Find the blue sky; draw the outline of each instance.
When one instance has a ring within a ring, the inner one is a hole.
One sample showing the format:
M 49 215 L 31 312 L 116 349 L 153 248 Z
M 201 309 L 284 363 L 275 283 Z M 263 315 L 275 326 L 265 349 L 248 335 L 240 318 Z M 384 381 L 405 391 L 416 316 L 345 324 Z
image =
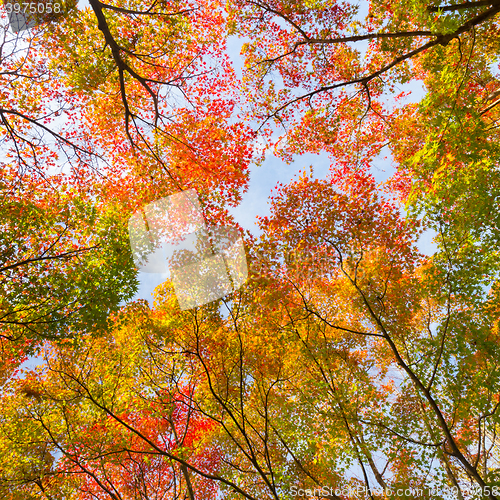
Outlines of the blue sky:
M 254 234 L 258 234 L 257 217 L 268 215 L 270 209 L 269 200 L 273 190 L 279 182 L 285 184 L 293 180 L 302 169 L 308 171 L 312 165 L 314 177 L 318 179 L 325 178 L 329 172 L 330 162 L 327 154 L 306 154 L 295 158 L 292 164 L 286 163 L 269 152 L 261 165 L 252 167 L 250 173 L 250 181 L 248 191 L 242 196 L 242 201 L 238 207 L 229 207 L 229 211 L 243 228 L 250 231 Z M 151 302 L 154 288 L 168 278 L 169 274 L 157 275 L 139 273 L 140 286 L 135 298 L 142 298 Z M 388 179 L 394 171 L 388 149 L 384 148 L 373 163 L 372 172 L 377 182 L 382 182 Z M 240 52 L 243 40 L 236 37 L 230 37 L 228 45 L 228 53 L 240 78 L 243 61 Z M 419 85 L 414 83 L 410 85 L 401 85 L 400 90 L 413 92 L 406 100 L 416 102 L 424 96 L 424 89 Z M 431 255 L 434 251 L 435 247 L 432 242 L 433 234 L 427 231 L 420 239 L 419 247 L 422 252 Z

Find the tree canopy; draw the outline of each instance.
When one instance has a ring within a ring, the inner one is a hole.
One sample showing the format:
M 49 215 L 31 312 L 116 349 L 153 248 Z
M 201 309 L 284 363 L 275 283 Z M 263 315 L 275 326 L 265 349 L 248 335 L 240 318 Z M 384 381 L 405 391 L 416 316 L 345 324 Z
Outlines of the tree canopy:
M 49 17 L 28 30 L 13 34 L 3 9 L 0 48 L 0 491 L 6 499 L 290 500 L 296 497 L 343 500 L 359 498 L 500 499 L 500 58 L 500 1 L 483 0 L 454 4 L 424 0 L 355 2 L 330 0 L 117 0 L 112 3 L 90 0 L 86 7 L 66 1 L 60 15 Z M 196 189 L 208 228 L 236 224 L 226 207 L 238 206 L 249 185 L 250 170 L 272 153 L 290 163 L 308 152 L 329 157 L 329 176 L 318 180 L 305 168 L 292 182 L 277 185 L 270 200 L 270 215 L 259 217 L 259 232 L 244 235 L 249 274 L 246 284 L 222 299 L 187 310 L 180 309 L 170 280 L 155 288 L 155 304 L 133 299 L 139 282 L 126 231 L 129 218 L 146 204 L 184 190 Z M 383 154 L 392 176 L 377 184 L 372 166 Z M 426 256 L 418 248 L 422 232 L 433 231 L 436 252 Z M 243 42 L 241 75 L 229 54 L 236 39 Z M 424 95 L 416 104 L 406 98 L 419 87 Z M 44 363 L 34 368 L 24 362 L 34 355 Z

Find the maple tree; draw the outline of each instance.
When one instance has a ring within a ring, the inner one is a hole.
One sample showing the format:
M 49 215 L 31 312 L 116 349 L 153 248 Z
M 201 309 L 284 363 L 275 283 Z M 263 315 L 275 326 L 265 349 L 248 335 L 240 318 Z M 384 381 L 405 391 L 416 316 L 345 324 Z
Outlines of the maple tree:
M 50 338 L 72 335 L 83 328 L 98 329 L 104 326 L 109 311 L 117 308 L 118 304 L 132 296 L 137 286 L 135 274 L 130 264 L 131 258 L 130 252 L 123 250 L 128 236 L 111 206 L 98 212 L 89 199 L 63 188 L 58 189 L 43 180 L 28 183 L 31 193 L 25 188 L 10 192 L 4 187 L 2 208 L 1 261 L 0 275 L 3 289 L 0 320 L 2 337 L 10 340 Z
M 405 498 L 447 498 L 445 487 L 453 488 L 457 498 L 500 498 L 498 434 L 500 400 L 498 212 L 499 1 L 452 3 L 373 1 L 363 7 L 350 2 L 269 0 L 126 2 L 108 4 L 93 0 L 81 11 L 71 4 L 60 20 L 31 29 L 24 45 L 5 31 L 1 54 L 0 133 L 3 147 L 1 193 L 1 330 L 0 490 L 8 498 L 47 498 L 290 499 L 307 490 L 318 498 L 358 498 L 390 498 L 389 490 L 403 489 Z M 237 205 L 248 183 L 250 165 L 257 160 L 257 139 L 288 161 L 303 153 L 327 153 L 333 161 L 329 177 L 318 181 L 305 173 L 274 191 L 270 215 L 260 219 L 261 235 L 245 235 L 251 274 L 246 285 L 223 300 L 181 312 L 169 282 L 158 288 L 153 308 L 140 301 L 123 305 L 133 294 L 136 278 L 125 231 L 128 217 L 146 203 L 190 187 L 198 191 L 209 227 L 232 221 L 224 206 Z M 370 173 L 375 157 L 389 150 L 395 173 L 379 187 Z M 242 82 L 238 81 L 226 50 L 231 35 L 244 36 Z M 435 230 L 436 253 L 428 257 L 417 251 L 417 238 L 426 228 Z M 401 85 L 422 84 L 426 94 L 418 104 L 406 102 Z M 38 369 L 18 368 L 33 351 L 44 357 L 45 365 Z
M 103 257 L 110 266 L 110 300 L 115 305 L 132 294 L 120 291 L 121 283 L 130 281 L 132 272 L 125 234 L 127 217 L 146 201 L 194 185 L 205 199 L 207 218 L 224 218 L 224 204 L 236 204 L 247 181 L 253 134 L 243 123 L 228 123 L 234 103 L 229 94 L 234 78 L 221 52 L 225 40 L 220 35 L 220 13 L 216 10 L 191 18 L 189 14 L 195 7 L 161 4 L 156 12 L 141 6 L 113 9 L 98 2 L 82 13 L 70 4 L 61 23 L 38 26 L 29 32 L 29 44 L 24 44 L 5 31 L 2 55 L 2 137 L 5 166 L 3 171 L 6 219 L 12 222 L 18 215 L 12 203 L 19 205 L 19 211 L 29 218 L 23 235 L 21 223 L 5 241 L 6 253 L 1 271 L 11 273 L 14 268 L 23 273 L 23 278 L 5 277 L 6 283 L 21 279 L 32 284 L 41 281 L 33 262 L 54 264 L 43 269 L 56 281 L 69 279 L 72 266 L 57 268 L 62 260 L 80 268 L 82 277 L 92 269 L 105 275 Z M 100 324 L 107 314 L 103 288 L 94 280 L 90 288 L 75 280 L 72 291 L 61 286 L 56 294 L 64 293 L 75 310 L 80 309 L 82 296 L 96 304 L 87 317 Z M 47 288 L 36 289 L 24 302 L 13 304 L 15 289 L 7 301 L 4 324 L 29 326 L 36 337 L 47 337 L 51 333 L 33 329 L 33 320 L 11 318 L 16 308 L 38 309 L 35 296 L 47 298 Z M 58 215 L 53 200 L 66 196 L 69 188 L 85 198 L 71 216 L 75 223 L 89 226 L 80 237 L 65 227 L 73 200 Z M 45 314 L 38 310 L 34 316 L 40 324 L 61 324 L 62 316 L 75 314 L 67 307 L 49 300 Z M 176 106 L 163 95 L 165 89 L 178 89 L 186 104 Z M 103 9 L 128 20 L 127 30 L 121 34 L 122 23 L 104 16 Z M 98 230 L 88 218 L 95 218 L 91 210 L 104 211 L 102 228 Z M 185 45 L 163 42 L 162 36 L 172 38 L 184 32 Z M 206 102 L 206 87 L 221 87 L 221 94 Z M 54 208 L 52 235 L 42 233 L 42 220 L 49 224 Z M 114 228 L 115 243 L 97 242 Z M 14 248 L 15 238 L 26 238 L 23 250 Z M 27 200 L 26 192 L 39 199 L 34 206 Z M 175 165 L 168 165 L 160 158 L 169 154 Z M 153 38 L 150 33 L 160 26 L 164 29 Z M 93 263 L 82 267 L 82 255 Z M 40 241 L 32 240 L 32 231 L 39 233 Z M 221 69 L 209 61 L 219 58 Z M 133 47 L 125 38 L 134 34 Z M 13 339 L 18 336 L 6 332 L 5 337 Z M 121 257 L 116 255 L 119 246 L 123 248 Z M 78 245 L 79 238 L 88 244 Z M 117 91 L 123 98 L 115 100 Z
M 81 470 L 86 480 L 70 483 L 74 491 L 112 492 L 117 496 L 142 491 L 138 481 L 154 484 L 154 466 L 161 467 L 163 477 L 172 478 L 171 467 L 186 466 L 192 486 L 182 485 L 187 498 L 210 497 L 207 491 L 222 492 L 228 498 L 289 498 L 292 486 L 312 490 L 327 485 L 339 492 L 364 486 L 373 488 L 372 476 L 380 488 L 421 488 L 429 498 L 446 498 L 438 489 L 445 483 L 464 488 L 470 478 L 491 491 L 496 482 L 493 449 L 497 419 L 498 349 L 495 302 L 486 301 L 479 310 L 476 296 L 453 294 L 451 273 L 441 273 L 441 260 L 420 255 L 415 247 L 419 222 L 402 219 L 395 204 L 380 197 L 371 176 L 359 173 L 348 179 L 343 175 L 331 181 L 313 181 L 305 175 L 276 194 L 270 217 L 261 220 L 264 235 L 260 244 L 253 247 L 255 271 L 248 285 L 227 302 L 230 314 L 222 317 L 216 303 L 193 311 L 179 311 L 171 286 L 158 288 L 155 309 L 138 304 L 116 318 L 111 335 L 97 339 L 87 336 L 78 347 L 65 346 L 47 354 L 48 364 L 42 372 L 9 382 L 5 411 L 15 411 L 21 431 L 11 433 L 8 413 L 3 420 L 4 453 L 10 452 L 20 432 L 54 452 L 58 450 Z M 74 476 L 63 456 L 46 468 L 42 478 L 27 478 L 17 459 L 11 468 L 4 467 L 3 484 L 42 488 L 52 494 Z M 186 414 L 191 415 L 190 430 L 195 436 L 179 450 L 171 429 L 186 426 Z M 307 275 L 303 260 L 313 256 L 321 257 L 321 268 Z M 363 470 L 364 480 L 349 479 L 346 472 L 354 463 Z M 132 472 L 134 486 L 127 482 L 128 475 L 115 475 L 115 468 Z M 156 456 L 147 468 L 140 455 Z M 168 410 L 176 400 L 183 411 Z M 428 485 L 436 486 L 438 493 L 430 496 Z M 436 464 L 430 480 L 429 463 Z M 345 498 L 341 492 L 330 498 Z

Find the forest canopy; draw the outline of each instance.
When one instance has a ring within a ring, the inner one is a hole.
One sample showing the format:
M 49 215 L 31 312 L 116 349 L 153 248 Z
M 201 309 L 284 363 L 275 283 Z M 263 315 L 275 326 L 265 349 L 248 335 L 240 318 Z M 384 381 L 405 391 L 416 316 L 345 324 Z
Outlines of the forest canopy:
M 151 0 L 60 2 L 64 6 L 32 27 L 16 34 L 3 7 L 0 43 L 0 489 L 4 499 L 90 500 L 349 499 L 359 498 L 500 499 L 500 0 L 482 0 L 455 4 L 425 0 L 356 2 L 329 0 Z M 248 188 L 251 168 L 265 168 L 264 156 L 271 154 L 291 163 L 309 152 L 329 158 L 329 175 L 318 180 L 305 168 L 292 182 L 278 184 L 270 199 L 270 214 L 259 218 L 259 232 L 242 231 L 249 273 L 244 285 L 222 299 L 182 311 L 170 280 L 156 288 L 154 304 L 135 297 L 140 279 L 129 244 L 128 221 L 141 207 L 181 191 L 196 189 L 207 227 L 239 227 L 227 207 L 237 207 Z M 421 233 L 432 230 L 436 252 L 426 256 L 417 247 Z M 377 183 L 372 167 L 385 152 L 390 178 Z M 242 43 L 243 69 L 237 71 L 230 53 L 236 40 Z M 407 99 L 416 87 L 424 90 L 418 102 Z M 44 362 L 36 367 L 26 361 L 35 357 Z

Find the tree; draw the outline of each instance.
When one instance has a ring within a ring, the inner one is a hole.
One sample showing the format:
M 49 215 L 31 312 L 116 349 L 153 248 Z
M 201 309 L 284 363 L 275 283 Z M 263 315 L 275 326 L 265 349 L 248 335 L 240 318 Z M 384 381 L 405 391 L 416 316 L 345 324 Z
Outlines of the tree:
M 393 487 L 425 486 L 430 483 L 428 465 L 433 460 L 440 460 L 442 469 L 432 473 L 433 482 L 447 476 L 452 486 L 463 487 L 464 476 L 482 486 L 496 484 L 496 474 L 489 466 L 491 448 L 483 443 L 486 427 L 497 428 L 498 380 L 496 342 L 496 317 L 491 308 L 496 299 L 490 296 L 480 301 L 477 294 L 471 293 L 474 286 L 473 269 L 468 289 L 461 289 L 457 282 L 455 268 L 462 267 L 468 256 L 465 252 L 450 252 L 446 235 L 439 239 L 447 251 L 426 259 L 420 258 L 411 245 L 417 235 L 415 222 L 398 220 L 397 208 L 378 198 L 373 181 L 362 175 L 341 178 L 342 195 L 326 182 L 311 182 L 306 177 L 286 188 L 276 199 L 273 218 L 263 221 L 278 251 L 276 262 L 282 262 L 286 252 L 294 251 L 300 255 L 323 256 L 320 269 L 323 275 L 306 280 L 301 275 L 302 263 L 285 270 L 282 283 L 295 295 L 299 317 L 289 319 L 295 325 L 313 320 L 341 334 L 341 340 L 333 341 L 333 348 L 354 336 L 362 346 L 359 356 L 367 364 L 360 368 L 361 360 L 356 360 L 356 370 L 349 371 L 357 390 L 337 405 L 349 407 L 356 400 L 354 412 L 344 417 L 352 433 L 353 447 L 359 446 L 358 456 L 362 467 L 366 463 L 381 488 L 387 484 L 379 469 L 391 468 L 394 475 L 391 482 Z M 304 342 L 315 356 L 314 365 L 337 398 L 342 392 L 329 367 L 331 355 L 325 361 L 316 354 L 319 345 L 328 344 L 328 339 L 310 341 L 307 335 Z M 370 455 L 369 445 L 386 456 L 379 466 Z M 378 392 L 362 399 L 370 381 Z M 351 344 L 345 358 L 360 352 Z M 356 371 L 363 377 L 357 382 Z M 304 201 L 299 208 L 297 198 Z M 481 358 L 481 369 L 476 363 Z
M 158 5 L 158 10 L 117 8 L 97 2 L 83 13 L 69 6 L 60 24 L 39 25 L 29 33 L 30 45 L 22 46 L 5 31 L 2 79 L 8 89 L 0 98 L 1 130 L 5 156 L 3 170 L 4 253 L 1 270 L 6 288 L 2 308 L 5 338 L 14 339 L 30 330 L 28 337 L 44 337 L 74 334 L 66 319 L 85 315 L 90 328 L 101 327 L 109 311 L 133 295 L 134 282 L 126 231 L 127 219 L 141 204 L 194 185 L 205 201 L 207 219 L 225 220 L 224 203 L 236 204 L 248 180 L 247 168 L 252 154 L 252 131 L 242 123 L 230 123 L 235 99 L 222 94 L 223 88 L 233 91 L 234 78 L 222 54 L 221 13 L 209 5 Z M 165 89 L 178 89 L 185 103 L 176 107 L 164 94 Z M 213 84 L 221 87 L 221 94 L 207 101 L 204 90 Z M 218 58 L 221 69 L 206 67 L 208 58 Z M 184 45 L 163 40 L 183 35 Z M 124 32 L 118 16 L 129 20 Z M 73 288 L 68 288 L 68 276 L 74 275 Z M 192 10 L 201 10 L 192 20 Z M 21 301 L 19 287 L 25 287 Z M 171 152 L 168 163 L 162 159 Z M 162 27 L 155 37 L 150 34 Z
M 55 291 L 42 314 L 55 324 L 49 336 L 37 315 L 21 320 L 6 334 L 0 426 L 0 487 L 13 498 L 205 498 L 290 499 L 300 491 L 315 498 L 355 499 L 357 487 L 372 499 L 391 498 L 390 489 L 404 492 L 399 497 L 447 498 L 448 487 L 460 498 L 500 498 L 497 433 L 500 386 L 498 362 L 498 184 L 498 1 L 439 6 L 425 2 L 370 2 L 366 18 L 355 4 L 330 2 L 257 2 L 200 3 L 106 4 L 91 0 L 89 9 L 71 11 L 60 24 L 34 30 L 26 61 L 27 75 L 7 71 L 3 77 L 14 83 L 3 131 L 13 154 L 2 211 L 7 215 L 4 271 L 9 279 L 2 303 L 7 315 L 19 317 L 16 300 L 29 312 L 43 308 L 47 291 L 37 282 L 22 295 L 24 280 L 43 270 Z M 169 283 L 159 288 L 154 308 L 138 302 L 116 311 L 119 298 L 126 298 L 133 275 L 128 252 L 122 253 L 126 218 L 143 204 L 191 186 L 199 190 L 209 226 L 230 220 L 223 203 L 237 203 L 246 187 L 255 138 L 259 137 L 286 159 L 305 152 L 327 153 L 333 158 L 330 177 L 316 181 L 305 173 L 286 186 L 280 185 L 271 200 L 271 216 L 260 220 L 261 234 L 245 237 L 252 274 L 246 286 L 224 300 L 181 312 Z M 25 136 L 40 127 L 50 95 L 69 103 L 76 122 L 67 121 L 56 140 L 78 152 L 68 174 L 54 175 L 59 159 L 44 138 L 35 144 Z M 227 60 L 225 41 L 231 33 L 247 37 L 242 85 Z M 370 174 L 372 160 L 388 146 L 396 173 L 379 187 Z M 15 371 L 28 347 L 42 338 L 47 365 L 42 370 Z M 422 81 L 427 94 L 419 104 L 406 104 L 398 85 Z M 437 252 L 428 258 L 415 248 L 421 230 L 434 229 Z M 91 305 L 97 283 L 104 288 L 118 279 L 124 288 L 107 287 L 105 307 Z M 72 134 L 81 122 L 88 126 L 84 149 Z M 18 360 L 13 355 L 14 339 L 24 343 Z M 31 80 L 44 82 L 41 90 L 30 85 Z M 21 238 L 23 254 L 11 243 Z M 65 295 L 64 314 L 56 308 Z M 34 226 L 47 228 L 34 238 Z M 257 119 L 257 134 L 247 124 Z M 364 55 L 352 45 L 363 43 Z M 183 95 L 176 104 L 174 89 Z M 71 272 L 75 282 L 63 282 Z
M 136 303 L 116 317 L 113 330 L 100 338 L 86 336 L 77 347 L 70 343 L 46 350 L 47 369 L 41 373 L 16 381 L 6 388 L 4 415 L 9 415 L 2 430 L 2 491 L 25 495 L 53 497 L 71 494 L 73 498 L 216 498 L 212 477 L 220 459 L 217 449 L 208 446 L 206 434 L 214 424 L 189 403 L 193 393 L 198 390 L 198 380 L 188 369 L 183 354 L 163 350 L 169 346 L 149 316 L 149 308 L 143 303 Z M 26 452 L 41 447 L 50 458 L 50 465 L 41 470 L 40 454 Z M 193 475 L 193 471 L 207 470 L 205 478 Z M 8 424 L 13 417 L 17 422 L 15 426 Z
M 4 167 L 1 190 L 0 280 L 3 287 L 0 302 L 0 335 L 2 339 L 14 343 L 13 349 L 5 347 L 8 352 L 2 361 L 6 365 L 22 361 L 25 354 L 34 352 L 44 339 L 54 340 L 71 337 L 86 329 L 96 332 L 106 328 L 109 312 L 117 310 L 121 302 L 130 299 L 137 289 L 137 281 L 130 252 L 127 248 L 128 234 L 118 206 L 109 204 L 104 208 L 96 206 L 89 193 L 79 193 L 69 186 L 64 176 L 51 176 L 48 180 L 25 174 L 21 187 L 15 185 L 16 174 Z
M 362 174 L 329 182 L 311 180 L 305 175 L 275 195 L 271 217 L 262 220 L 263 238 L 254 255 L 260 266 L 247 287 L 228 301 L 229 315 L 222 318 L 216 304 L 192 311 L 176 311 L 173 290 L 167 286 L 158 291 L 158 301 L 153 311 L 138 305 L 116 319 L 111 335 L 97 340 L 88 335 L 76 349 L 66 346 L 49 355 L 46 373 L 34 376 L 27 391 L 25 381 L 12 381 L 12 387 L 25 387 L 4 407 L 17 409 L 18 433 L 2 430 L 10 450 L 28 426 L 36 426 L 29 434 L 58 449 L 84 472 L 85 481 L 72 483 L 74 491 L 117 491 L 127 496 L 122 474 L 113 473 L 116 466 L 127 469 L 129 457 L 138 467 L 149 453 L 171 468 L 184 466 L 193 487 L 192 498 L 206 498 L 204 480 L 227 498 L 291 498 L 292 487 L 327 492 L 327 498 L 349 498 L 348 489 L 365 488 L 376 499 L 384 488 L 420 489 L 426 498 L 445 498 L 444 485 L 457 487 L 466 498 L 470 480 L 496 498 L 493 437 L 498 421 L 498 364 L 496 314 L 486 302 L 479 311 L 476 297 L 454 293 L 451 273 L 441 273 L 440 257 L 424 258 L 414 249 L 419 225 L 402 218 L 396 206 L 380 196 L 370 175 Z M 52 474 L 65 479 L 73 477 L 64 459 Z M 143 473 L 134 468 L 132 492 L 146 491 L 138 483 Z M 177 448 L 178 425 L 185 426 L 186 448 Z M 3 479 L 10 488 L 19 481 L 19 468 Z M 200 440 L 195 452 L 189 444 L 189 424 Z M 355 465 L 362 472 L 359 480 L 349 478 L 346 472 Z M 321 258 L 321 266 L 303 266 L 308 257 Z M 183 411 L 168 410 L 176 400 Z M 308 267 L 317 273 L 303 274 Z

